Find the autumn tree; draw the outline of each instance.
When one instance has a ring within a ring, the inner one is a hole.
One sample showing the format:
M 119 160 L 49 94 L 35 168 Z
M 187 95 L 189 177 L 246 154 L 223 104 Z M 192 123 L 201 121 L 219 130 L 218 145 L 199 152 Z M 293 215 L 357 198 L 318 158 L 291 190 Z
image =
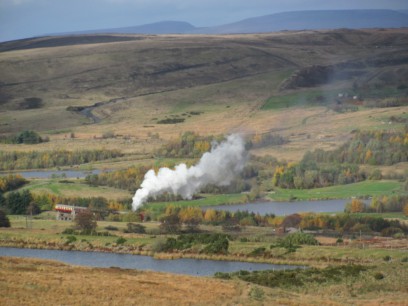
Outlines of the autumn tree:
M 188 207 L 180 210 L 179 215 L 181 222 L 184 223 L 189 231 L 194 231 L 198 229 L 198 225 L 202 222 L 203 218 L 202 210 L 198 207 Z
M 75 222 L 76 228 L 85 232 L 90 233 L 96 230 L 97 224 L 95 217 L 92 211 L 88 209 L 79 210 L 75 217 Z
M 212 223 L 217 221 L 217 211 L 213 209 L 207 209 L 205 212 L 204 216 L 204 220 L 207 222 Z
M 357 199 L 353 199 L 350 206 L 350 212 L 353 213 L 357 213 L 364 212 L 365 209 L 365 205 L 361 200 Z
M 403 209 L 403 211 L 405 216 L 408 216 L 408 203 L 406 203 Z
M 161 232 L 168 233 L 176 233 L 180 232 L 181 226 L 181 222 L 179 217 L 178 214 L 172 214 L 170 215 L 166 215 L 161 217 L 160 219 L 161 225 L 160 223 L 160 228 Z
M 167 205 L 165 211 L 164 215 L 160 217 L 160 230 L 165 233 L 176 233 L 180 232 L 181 226 L 181 221 L 179 216 L 180 208 L 173 205 Z

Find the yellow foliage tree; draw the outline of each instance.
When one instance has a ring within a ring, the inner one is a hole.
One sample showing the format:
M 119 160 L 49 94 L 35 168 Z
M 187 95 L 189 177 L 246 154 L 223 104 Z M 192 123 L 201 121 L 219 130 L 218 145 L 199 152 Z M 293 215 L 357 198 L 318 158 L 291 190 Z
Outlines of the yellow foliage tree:
M 404 207 L 403 210 L 404 215 L 407 216 L 408 216 L 408 202 L 407 202 Z
M 365 207 L 364 203 L 360 200 L 358 199 L 353 199 L 351 203 L 351 213 L 356 213 L 363 212 Z
M 366 152 L 365 157 L 365 161 L 366 163 L 372 158 L 373 154 L 371 150 L 369 148 Z
M 217 220 L 217 212 L 215 210 L 211 209 L 207 209 L 204 215 L 204 220 L 207 222 L 216 222 Z
M 202 210 L 198 207 L 188 207 L 186 208 L 182 208 L 179 213 L 179 217 L 182 222 L 183 223 L 187 224 L 194 223 L 198 223 L 202 221 L 203 217 Z

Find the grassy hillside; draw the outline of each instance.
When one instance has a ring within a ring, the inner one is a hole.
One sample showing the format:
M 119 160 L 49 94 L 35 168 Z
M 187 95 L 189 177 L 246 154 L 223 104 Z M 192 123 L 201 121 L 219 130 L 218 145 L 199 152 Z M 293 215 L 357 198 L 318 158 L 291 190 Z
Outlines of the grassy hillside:
M 271 154 L 291 160 L 299 159 L 305 150 L 319 147 L 329 149 L 343 142 L 354 128 L 375 129 L 390 128 L 386 123 L 391 116 L 401 116 L 407 109 L 405 101 L 399 107 L 385 108 L 369 108 L 357 105 L 357 112 L 335 112 L 329 107 L 340 93 L 360 94 L 368 101 L 381 99 L 406 98 L 408 74 L 408 38 L 406 29 L 389 30 L 350 30 L 285 32 L 266 34 L 209 36 L 193 35 L 144 36 L 138 35 L 87 35 L 67 37 L 47 37 L 0 44 L 0 105 L 0 134 L 6 135 L 28 129 L 33 129 L 50 138 L 50 142 L 34 146 L 4 145 L 4 150 L 80 149 L 86 147 L 119 148 L 128 153 L 147 154 L 164 142 L 188 130 L 206 134 L 238 132 L 249 134 L 273 131 L 289 138 L 290 142 L 283 146 L 258 150 L 256 154 Z M 158 124 L 163 120 L 178 122 L 173 124 Z M 107 134 L 114 135 L 110 138 L 102 137 Z

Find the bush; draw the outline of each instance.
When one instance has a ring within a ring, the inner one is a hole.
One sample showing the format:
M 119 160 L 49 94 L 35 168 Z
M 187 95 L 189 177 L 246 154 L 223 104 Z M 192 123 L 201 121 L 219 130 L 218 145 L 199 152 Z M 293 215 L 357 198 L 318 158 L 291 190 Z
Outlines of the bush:
M 391 237 L 395 235 L 396 234 L 402 233 L 403 235 L 403 230 L 399 228 L 395 227 L 389 227 L 387 228 L 386 228 L 381 231 L 381 235 L 385 237 Z
M 65 229 L 62 233 L 63 234 L 73 235 L 77 233 L 76 232 L 73 228 L 69 228 Z
M 118 228 L 114 226 L 109 225 L 105 227 L 106 230 L 117 231 L 118 229 Z
M 141 218 L 140 214 L 133 212 L 129 212 L 129 213 L 122 215 L 122 221 L 125 222 L 141 222 Z
M 391 256 L 387 255 L 383 257 L 383 260 L 387 262 L 391 261 L 392 257 L 391 259 Z
M 384 275 L 382 273 L 378 272 L 374 274 L 374 278 L 377 280 L 380 280 L 384 278 Z
M 124 230 L 125 233 L 137 233 L 142 234 L 146 233 L 145 226 L 139 224 L 129 223 L 127 225 L 127 229 Z
M 262 300 L 264 297 L 264 292 L 262 288 L 257 287 L 253 287 L 250 292 L 249 294 L 253 299 L 258 300 Z
M 78 240 L 77 239 L 75 236 L 71 235 L 72 236 L 67 236 L 66 239 L 66 244 L 69 244 L 74 242 Z
M 253 250 L 253 251 L 249 253 L 249 255 L 254 256 L 260 256 L 265 254 L 266 248 L 262 247 L 260 247 Z
M 10 227 L 10 223 L 9 219 L 6 214 L 3 210 L 0 210 L 0 227 Z
M 201 251 L 201 253 L 212 254 L 227 254 L 229 245 L 228 236 L 223 234 L 185 234 L 175 238 L 168 238 L 164 244 L 160 246 L 160 251 L 184 250 L 189 249 L 194 245 L 201 244 L 205 245 Z
M 292 244 L 305 245 L 318 245 L 319 243 L 312 235 L 301 232 L 297 232 L 297 233 L 290 234 L 285 237 L 284 240 L 284 241 L 289 242 Z
M 116 244 L 120 245 L 124 244 L 127 240 L 125 238 L 121 237 L 120 237 L 116 240 Z
M 77 213 L 75 219 L 75 223 L 77 228 L 83 231 L 87 231 L 91 232 L 96 230 L 97 225 L 94 214 L 88 209 L 84 210 L 82 210 Z
M 232 278 L 231 277 L 230 273 L 220 272 L 216 272 L 214 275 L 215 278 L 223 279 L 227 280 Z

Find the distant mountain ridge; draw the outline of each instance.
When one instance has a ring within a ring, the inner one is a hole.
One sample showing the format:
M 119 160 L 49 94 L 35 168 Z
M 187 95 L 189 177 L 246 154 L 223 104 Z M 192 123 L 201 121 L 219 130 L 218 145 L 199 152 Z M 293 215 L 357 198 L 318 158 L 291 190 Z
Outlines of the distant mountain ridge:
M 198 29 L 189 23 L 181 21 L 163 21 L 159 22 L 136 26 L 116 28 L 106 29 L 90 30 L 75 32 L 75 34 L 97 34 L 110 33 L 133 34 L 183 34 L 190 33 Z
M 351 29 L 366 28 L 396 28 L 408 26 L 408 19 L 406 14 L 391 10 L 328 10 L 326 11 L 308 11 L 286 12 L 246 19 L 241 21 L 225 25 L 198 30 L 196 32 L 202 33 L 215 34 L 251 33 L 270 32 L 286 30 L 308 30 L 331 29 L 347 28 Z
M 296 11 L 279 13 L 245 19 L 240 21 L 228 24 L 210 27 L 196 27 L 188 22 L 178 21 L 165 21 L 135 26 L 117 28 L 90 30 L 57 34 L 91 34 L 112 33 L 135 34 L 228 34 L 251 33 L 261 33 L 288 30 L 310 30 L 346 28 L 350 29 L 367 28 L 391 28 L 408 27 L 408 10 L 395 11 L 393 10 L 311 10 L 309 11 Z

